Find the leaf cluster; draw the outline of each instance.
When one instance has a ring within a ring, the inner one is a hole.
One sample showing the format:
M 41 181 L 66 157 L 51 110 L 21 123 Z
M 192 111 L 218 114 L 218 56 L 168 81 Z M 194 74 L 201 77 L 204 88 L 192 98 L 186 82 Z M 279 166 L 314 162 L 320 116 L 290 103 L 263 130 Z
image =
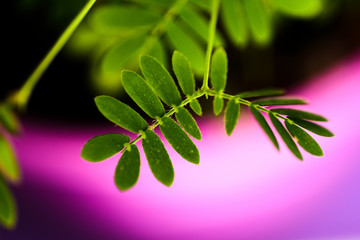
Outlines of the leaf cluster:
M 147 55 L 142 56 L 139 63 L 143 77 L 132 71 L 122 70 L 122 82 L 127 93 L 132 99 L 149 117 L 154 119 L 154 123 L 150 127 L 140 114 L 124 103 L 112 97 L 103 95 L 95 98 L 95 102 L 98 109 L 107 119 L 119 126 L 138 135 L 132 141 L 129 136 L 122 134 L 108 134 L 97 136 L 89 140 L 83 147 L 81 156 L 88 161 L 95 162 L 104 160 L 121 151 L 122 155 L 115 170 L 114 179 L 117 186 L 122 192 L 134 186 L 138 179 L 140 171 L 140 157 L 139 150 L 135 143 L 141 140 L 143 149 L 150 168 L 155 178 L 166 186 L 170 186 L 175 178 L 172 163 L 161 139 L 154 130 L 158 125 L 162 134 L 175 151 L 186 160 L 195 164 L 199 164 L 200 160 L 199 150 L 189 136 L 201 141 L 201 134 L 198 126 L 192 115 L 185 107 L 189 105 L 195 113 L 201 115 L 201 106 L 197 99 L 205 95 L 214 97 L 213 104 L 215 116 L 224 112 L 225 131 L 229 136 L 233 133 L 240 115 L 241 105 L 248 106 L 256 120 L 277 149 L 279 149 L 279 144 L 263 113 L 268 115 L 274 127 L 292 153 L 299 159 L 303 159 L 297 144 L 311 154 L 322 157 L 323 153 L 318 144 L 305 130 L 327 137 L 334 136 L 330 131 L 313 121 L 327 121 L 323 116 L 312 113 L 289 108 L 266 108 L 267 106 L 284 105 L 299 105 L 306 104 L 304 100 L 274 97 L 284 93 L 279 89 L 268 89 L 242 93 L 235 95 L 229 95 L 224 92 L 226 86 L 228 66 L 227 54 L 223 48 L 219 47 L 214 52 L 211 58 L 210 73 L 211 88 L 203 88 L 196 90 L 191 64 L 183 53 L 175 51 L 172 57 L 172 68 L 182 92 L 180 93 L 171 75 L 161 63 L 154 57 Z M 170 110 L 165 112 L 164 103 Z M 174 114 L 176 121 L 170 117 Z
M 0 224 L 7 228 L 11 228 L 15 225 L 17 212 L 13 195 L 8 185 L 8 181 L 9 182 L 15 183 L 19 181 L 20 177 L 20 172 L 18 163 L 16 158 L 15 153 L 11 144 L 9 136 L 18 134 L 20 132 L 20 128 L 13 108 L 11 104 L 7 103 L 1 103 L 0 106 Z

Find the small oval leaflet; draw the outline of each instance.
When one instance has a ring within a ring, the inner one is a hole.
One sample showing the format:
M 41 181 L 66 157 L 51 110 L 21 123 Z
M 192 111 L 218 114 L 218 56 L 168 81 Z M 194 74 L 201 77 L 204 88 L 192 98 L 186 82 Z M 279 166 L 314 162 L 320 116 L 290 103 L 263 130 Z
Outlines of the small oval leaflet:
M 190 162 L 195 164 L 199 164 L 200 160 L 200 157 L 198 149 L 189 137 L 180 127 L 177 123 L 170 118 L 168 117 L 164 117 L 160 126 L 160 129 L 164 136 L 177 153 L 183 157 L 186 160 Z
M 166 34 L 170 42 L 173 46 L 175 50 L 176 49 L 183 53 L 187 57 L 190 62 L 193 69 L 196 75 L 201 76 L 204 70 L 205 56 L 205 51 L 201 46 L 193 37 L 188 34 L 176 23 L 170 22 Z
M 263 106 L 282 105 L 298 105 L 307 104 L 304 100 L 298 99 L 283 99 L 277 98 L 279 99 L 265 99 L 254 101 L 253 104 L 255 104 Z
M 269 116 L 271 121 L 281 137 L 289 149 L 298 159 L 303 160 L 302 156 L 297 146 L 288 132 L 278 119 L 275 117 L 273 113 L 270 113 Z
M 8 179 L 14 182 L 17 182 L 20 178 L 20 174 L 19 165 L 16 158 L 12 147 L 5 137 L 0 134 L 0 173 L 4 174 Z
M 246 46 L 249 40 L 249 36 L 247 26 L 247 22 L 245 14 L 243 9 L 242 2 L 238 0 L 227 0 L 222 2 L 222 14 L 221 14 L 225 29 L 229 36 L 231 41 L 238 46 Z
M 251 105 L 250 108 L 250 109 L 253 114 L 255 118 L 258 122 L 259 124 L 262 128 L 273 143 L 275 147 L 279 150 L 279 146 L 274 134 L 267 122 L 263 115 L 257 110 L 255 106 Z
M 139 131 L 143 131 L 147 129 L 148 125 L 146 121 L 135 111 L 127 105 L 114 98 L 109 96 L 99 96 L 95 98 L 95 102 L 98 109 L 107 119 L 123 128 L 135 133 L 139 133 Z
M 178 51 L 174 51 L 172 58 L 172 63 L 173 69 L 179 83 L 180 87 L 185 95 L 190 96 L 194 93 L 195 89 L 195 81 L 191 68 L 190 63 L 187 59 L 185 55 Z
M 238 94 L 236 96 L 240 98 L 245 98 L 245 99 L 249 98 L 264 97 L 275 96 L 279 96 L 284 95 L 284 90 L 282 89 L 261 89 L 259 90 L 249 91 Z
M 135 145 L 131 145 L 131 149 L 129 150 L 125 150 L 120 159 L 118 163 L 115 171 L 114 178 L 115 183 L 119 190 L 124 191 L 129 189 L 136 184 L 137 181 L 139 176 L 140 170 L 140 154 L 137 146 Z
M 235 98 L 230 99 L 225 110 L 225 129 L 228 136 L 230 136 L 232 133 L 237 123 L 240 113 L 240 105 L 237 103 Z
M 291 118 L 290 118 L 291 120 L 301 127 L 302 127 L 318 135 L 326 137 L 333 137 L 334 135 L 332 132 L 325 128 L 319 125 L 309 121 L 299 119 Z
M 16 116 L 9 105 L 3 104 L 4 105 L 0 105 L 0 125 L 10 133 L 13 134 L 17 134 L 19 131 L 19 124 L 17 120 Z
M 281 115 L 285 115 L 291 118 L 295 118 L 308 120 L 317 121 L 327 121 L 327 119 L 319 115 L 312 113 L 304 111 L 294 109 L 282 108 L 273 108 L 275 109 L 271 109 L 271 111 L 277 113 Z
M 94 137 L 87 141 L 83 148 L 81 152 L 81 157 L 90 162 L 95 162 L 102 161 L 114 155 L 119 152 L 124 148 L 124 144 L 130 142 L 130 138 L 126 135 L 122 134 L 113 133 L 101 135 Z
M 293 124 L 291 124 L 287 119 L 285 122 L 286 127 L 294 138 L 295 138 L 300 146 L 305 150 L 311 154 L 312 154 L 316 156 L 323 156 L 323 152 L 322 150 L 316 141 L 307 133 L 299 127 Z
M 131 71 L 124 70 L 122 73 L 122 80 L 124 88 L 126 92 L 143 111 L 152 118 L 161 117 L 165 114 L 165 110 L 163 105 L 160 100 L 144 79 L 136 73 Z
M 173 79 L 168 71 L 162 66 L 160 62 L 153 57 L 147 55 L 141 56 L 140 61 L 140 67 L 142 72 L 145 77 L 145 79 L 154 91 L 163 101 L 163 102 L 169 106 L 173 105 L 177 106 L 181 104 L 181 99 L 180 94 L 177 88 Z
M 217 95 L 217 96 L 214 97 L 213 108 L 214 108 L 214 112 L 215 116 L 217 116 L 221 113 L 223 109 L 224 101 L 222 97 Z
M 274 7 L 275 9 L 287 14 L 290 15 L 298 17 L 308 18 L 316 16 L 322 9 L 322 0 L 303 0 L 299 1 L 289 0 L 270 0 L 270 3 L 275 6 Z
M 210 71 L 210 77 L 211 83 L 214 89 L 219 92 L 223 91 L 225 89 L 227 77 L 228 64 L 227 57 L 225 50 L 221 47 L 217 48 L 219 49 L 216 49 L 212 56 Z
M 17 212 L 15 204 L 14 198 L 10 190 L 6 185 L 4 181 L 0 178 L 0 223 L 4 226 L 9 229 L 13 228 L 17 220 Z
M 260 45 L 264 45 L 269 43 L 271 39 L 272 35 L 272 28 L 271 23 L 272 21 L 269 14 L 265 8 L 265 7 L 261 1 L 262 0 L 244 0 L 244 8 L 246 12 L 247 17 L 251 34 L 256 43 Z
M 162 183 L 167 186 L 171 186 L 173 182 L 174 178 L 174 170 L 169 156 L 160 138 L 151 130 L 147 130 L 144 134 L 144 138 L 142 140 L 142 145 L 150 168 L 152 172 L 156 179 Z
M 202 114 L 202 108 L 200 104 L 197 99 L 193 99 L 192 101 L 191 99 L 190 106 L 191 108 L 197 115 L 201 116 Z
M 179 107 L 177 112 L 175 114 L 176 119 L 178 122 L 184 129 L 188 134 L 198 140 L 201 140 L 201 133 L 196 122 L 190 113 L 183 107 Z

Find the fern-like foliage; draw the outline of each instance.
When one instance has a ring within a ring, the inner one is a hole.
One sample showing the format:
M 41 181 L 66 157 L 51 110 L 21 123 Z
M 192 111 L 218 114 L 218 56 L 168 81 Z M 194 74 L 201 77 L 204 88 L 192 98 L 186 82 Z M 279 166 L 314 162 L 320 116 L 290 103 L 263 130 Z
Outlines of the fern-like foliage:
M 126 134 L 108 134 L 97 136 L 89 140 L 83 147 L 81 156 L 88 161 L 95 162 L 104 160 L 121 151 L 122 155 L 115 170 L 114 179 L 118 188 L 123 191 L 128 189 L 136 184 L 140 171 L 140 153 L 135 143 L 141 140 L 144 152 L 151 170 L 156 179 L 165 185 L 170 186 L 174 179 L 174 170 L 169 156 L 160 138 L 154 131 L 157 126 L 174 150 L 187 161 L 196 164 L 200 164 L 200 155 L 196 146 L 189 136 L 201 141 L 201 133 L 197 124 L 191 114 L 187 109 L 188 105 L 197 115 L 202 113 L 198 98 L 205 96 L 214 97 L 214 111 L 217 116 L 224 111 L 226 133 L 230 136 L 233 132 L 240 114 L 240 104 L 249 107 L 256 120 L 274 145 L 279 150 L 279 145 L 275 136 L 264 115 L 267 114 L 278 133 L 294 155 L 301 160 L 303 159 L 299 150 L 298 145 L 311 154 L 322 157 L 323 153 L 317 142 L 304 130 L 308 130 L 319 135 L 329 137 L 333 135 L 329 130 L 313 122 L 315 121 L 327 121 L 324 117 L 316 114 L 294 109 L 282 108 L 268 108 L 264 106 L 306 104 L 302 99 L 275 98 L 270 96 L 282 95 L 283 91 L 276 89 L 269 89 L 230 95 L 224 92 L 227 79 L 227 56 L 225 50 L 220 47 L 212 55 L 210 71 L 211 88 L 202 87 L 196 91 L 192 67 L 186 56 L 178 50 L 174 52 L 172 58 L 172 68 L 182 92 L 180 93 L 171 75 L 157 59 L 148 55 L 141 56 L 139 63 L 143 77 L 132 71 L 122 70 L 122 82 L 127 93 L 140 108 L 150 117 L 154 119 L 154 123 L 150 125 L 133 109 L 115 98 L 108 96 L 99 96 L 95 98 L 96 105 L 99 110 L 108 120 L 129 131 L 138 134 L 136 138 L 131 140 Z M 171 110 L 166 112 L 163 103 Z M 261 98 L 252 102 L 247 99 Z M 174 114 L 176 121 L 172 118 Z

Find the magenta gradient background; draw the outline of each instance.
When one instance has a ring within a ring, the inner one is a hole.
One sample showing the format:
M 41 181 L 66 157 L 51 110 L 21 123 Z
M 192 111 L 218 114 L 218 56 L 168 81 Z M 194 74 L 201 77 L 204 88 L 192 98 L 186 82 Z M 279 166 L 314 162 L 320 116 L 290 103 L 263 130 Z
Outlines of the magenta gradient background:
M 175 170 L 175 180 L 172 187 L 168 188 L 158 183 L 151 173 L 143 155 L 140 178 L 136 186 L 125 193 L 120 193 L 113 184 L 113 174 L 119 155 L 100 163 L 88 163 L 79 157 L 82 145 L 94 135 L 110 132 L 122 132 L 119 128 L 107 125 L 90 127 L 86 126 L 73 127 L 30 120 L 24 120 L 24 135 L 15 141 L 16 146 L 23 169 L 23 183 L 14 189 L 19 206 L 19 226 L 14 232 L 1 232 L 8 239 L 202 239 L 360 239 L 360 159 L 359 154 L 360 132 L 359 127 L 360 53 L 335 67 L 330 71 L 312 79 L 289 93 L 293 96 L 301 96 L 312 101 L 309 106 L 300 107 L 301 109 L 318 112 L 330 119 L 325 125 L 337 135 L 333 138 L 315 137 L 323 148 L 326 157 L 318 158 L 304 152 L 304 162 L 297 161 L 280 141 L 281 152 L 277 152 L 252 117 L 244 110 L 231 138 L 226 136 L 221 118 L 199 121 L 204 140 L 196 143 L 201 154 L 201 162 L 198 167 L 183 160 L 167 145 Z

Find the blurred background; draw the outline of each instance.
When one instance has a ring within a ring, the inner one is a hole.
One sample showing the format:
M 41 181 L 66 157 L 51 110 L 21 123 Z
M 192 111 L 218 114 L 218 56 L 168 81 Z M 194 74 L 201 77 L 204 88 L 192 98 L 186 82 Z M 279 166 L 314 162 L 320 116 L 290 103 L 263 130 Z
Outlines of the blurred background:
M 298 162 L 282 144 L 281 153 L 276 152 L 251 117 L 244 110 L 234 136 L 227 139 L 221 117 L 213 119 L 211 101 L 201 102 L 207 117 L 197 118 L 204 139 L 197 143 L 201 154 L 200 166 L 190 166 L 173 152 L 169 151 L 173 161 L 176 175 L 174 185 L 169 189 L 160 185 L 151 175 L 143 155 L 140 179 L 135 188 L 123 194 L 118 191 L 112 182 L 117 156 L 96 165 L 85 162 L 79 156 L 82 145 L 92 136 L 109 132 L 121 132 L 99 114 L 92 99 L 99 94 L 110 94 L 131 105 L 132 103 L 123 92 L 118 74 L 122 68 L 137 69 L 135 61 L 118 65 L 125 53 L 120 51 L 119 57 L 113 57 L 117 49 L 123 49 L 127 42 L 138 38 L 137 33 L 125 32 L 126 26 L 120 29 L 121 35 L 110 26 L 105 30 L 102 15 L 120 6 L 139 6 L 156 14 L 147 17 L 156 23 L 157 16 L 164 13 L 172 1 L 143 1 L 99 0 L 63 50 L 56 58 L 37 85 L 30 100 L 25 114 L 20 115 L 24 131 L 21 135 L 12 139 L 22 168 L 23 182 L 12 187 L 18 208 L 18 225 L 12 230 L 0 229 L 1 239 L 252 239 L 360 239 L 359 174 L 360 166 L 357 148 L 360 138 L 357 122 L 360 118 L 354 107 L 358 100 L 360 70 L 360 2 L 355 0 L 314 1 L 322 4 L 304 13 L 285 11 L 276 0 L 262 1 L 269 29 L 265 38 L 259 39 L 251 26 L 251 13 L 247 13 L 247 36 L 244 40 L 233 38 L 226 24 L 226 17 L 221 15 L 219 23 L 219 44 L 225 45 L 229 60 L 227 92 L 232 93 L 270 87 L 284 88 L 293 96 L 303 97 L 311 102 L 303 109 L 319 113 L 329 118 L 327 125 L 337 137 L 329 139 L 318 139 L 326 155 L 321 159 L 306 154 L 304 163 Z M 42 1 L 17 0 L 5 2 L 3 18 L 3 77 L 0 95 L 2 100 L 21 86 L 62 32 L 87 1 L 81 0 L 62 0 Z M 152 53 L 162 56 L 165 66 L 177 44 L 169 32 L 159 38 L 160 48 Z M 204 41 L 186 25 L 186 17 L 182 17 L 177 23 L 204 51 Z M 208 16 L 206 1 L 191 1 L 192 10 L 207 20 Z M 140 23 L 141 31 L 146 32 L 153 25 Z M 201 75 L 201 67 L 195 73 Z M 197 64 L 195 55 L 193 64 Z

